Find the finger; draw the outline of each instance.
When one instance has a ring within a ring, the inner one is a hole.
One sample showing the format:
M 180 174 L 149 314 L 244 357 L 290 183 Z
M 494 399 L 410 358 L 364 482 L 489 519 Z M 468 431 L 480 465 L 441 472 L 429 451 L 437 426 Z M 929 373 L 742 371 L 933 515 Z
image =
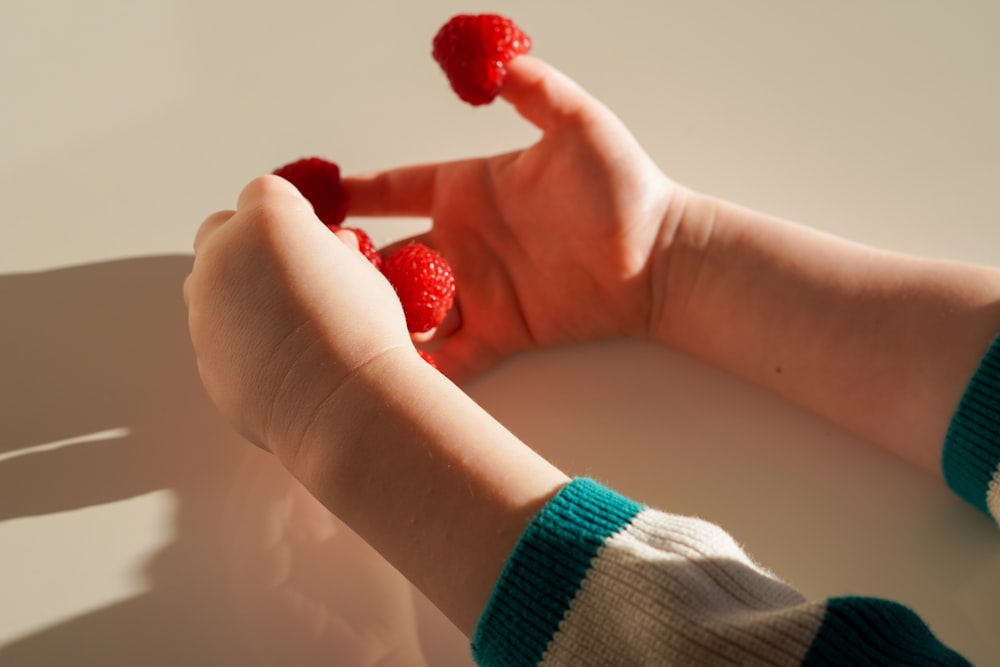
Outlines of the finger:
M 440 164 L 425 164 L 398 168 L 376 173 L 343 177 L 342 182 L 348 204 L 348 214 L 359 216 L 429 216 L 433 205 L 433 195 L 435 182 Z
M 193 288 L 192 285 L 192 274 L 189 273 L 185 278 L 182 285 L 182 295 L 185 306 L 190 311 L 191 299 L 191 292 Z
M 184 304 L 187 309 L 190 309 L 190 293 L 192 288 L 191 285 L 191 274 L 188 274 L 185 278 L 182 284 L 182 295 Z
M 334 235 L 349 248 L 360 253 L 360 247 L 358 237 L 356 233 L 350 229 L 341 228 L 334 230 Z
M 237 208 L 243 210 L 257 206 L 266 201 L 272 205 L 287 206 L 312 213 L 311 205 L 292 184 L 285 179 L 271 175 L 266 175 L 255 179 L 245 186 L 238 197 Z M 203 221 L 196 233 L 194 244 L 195 253 L 214 232 L 237 213 L 233 210 L 222 210 L 211 215 Z
M 502 356 L 496 350 L 477 337 L 464 334 L 460 329 L 431 354 L 438 369 L 456 384 L 461 384 L 485 371 L 498 362 Z
M 196 254 L 199 248 L 204 244 L 205 240 L 211 236 L 211 234 L 234 215 L 236 211 L 230 210 L 223 210 L 215 213 L 207 217 L 200 225 L 196 233 L 193 246 Z
M 451 336 L 461 328 L 461 312 L 459 302 L 456 300 L 442 322 L 435 330 L 435 334 L 436 338 L 446 338 Z
M 564 120 L 599 104 L 581 87 L 566 75 L 544 61 L 529 55 L 520 55 L 507 64 L 507 73 L 499 94 L 516 109 L 520 115 L 543 131 L 549 130 Z
M 292 183 L 281 177 L 269 174 L 255 178 L 246 185 L 238 197 L 237 216 L 242 221 L 253 221 L 267 225 L 276 224 L 290 233 L 282 235 L 281 240 L 292 245 L 314 243 L 321 237 L 329 240 L 329 228 L 320 221 L 311 204 Z
M 270 206 L 286 206 L 298 208 L 307 208 L 312 212 L 312 207 L 298 189 L 289 181 L 276 175 L 268 174 L 253 179 L 245 186 L 238 197 L 237 209 L 243 210 L 266 204 Z

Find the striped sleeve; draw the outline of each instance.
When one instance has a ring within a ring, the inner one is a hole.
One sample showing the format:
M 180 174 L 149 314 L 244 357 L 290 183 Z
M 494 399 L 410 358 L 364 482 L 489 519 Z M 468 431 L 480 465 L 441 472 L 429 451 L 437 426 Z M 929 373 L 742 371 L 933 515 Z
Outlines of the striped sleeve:
M 870 598 L 846 597 L 812 603 L 752 561 L 727 533 L 713 524 L 644 507 L 593 481 L 580 478 L 569 483 L 535 517 L 509 559 L 473 636 L 472 651 L 477 663 L 486 667 L 649 665 L 907 665 L 969 665 L 966 661 L 939 642 L 916 614 L 900 604 Z
M 942 468 L 946 480 L 952 491 L 1000 523 L 1000 336 L 993 343 L 969 383 L 949 427 L 942 457 Z

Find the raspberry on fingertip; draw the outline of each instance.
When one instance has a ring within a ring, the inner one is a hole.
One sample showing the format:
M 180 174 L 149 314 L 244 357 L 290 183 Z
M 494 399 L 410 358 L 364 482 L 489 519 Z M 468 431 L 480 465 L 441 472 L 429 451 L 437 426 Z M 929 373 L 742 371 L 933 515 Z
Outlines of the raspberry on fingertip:
M 339 226 L 346 217 L 346 196 L 341 183 L 339 164 L 318 157 L 303 158 L 275 169 L 273 173 L 291 182 L 312 205 L 316 216 L 327 226 Z
M 528 53 L 532 45 L 531 39 L 509 18 L 495 14 L 460 14 L 455 16 L 439 29 L 433 40 L 432 54 L 446 75 L 453 90 L 464 101 L 475 106 L 490 104 L 499 93 L 505 77 L 507 63 L 519 55 Z

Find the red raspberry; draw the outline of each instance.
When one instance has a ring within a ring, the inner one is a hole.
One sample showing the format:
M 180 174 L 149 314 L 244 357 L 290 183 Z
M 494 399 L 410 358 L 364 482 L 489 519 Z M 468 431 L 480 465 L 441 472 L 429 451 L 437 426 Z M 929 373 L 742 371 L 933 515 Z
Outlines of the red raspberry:
M 420 357 L 429 364 L 436 369 L 438 368 L 437 364 L 431 355 L 426 352 L 422 350 L 418 349 L 417 351 Z
M 274 174 L 282 177 L 291 182 L 312 205 L 317 216 L 322 222 L 331 227 L 338 227 L 346 218 L 346 197 L 341 184 L 339 165 L 318 157 L 311 157 L 302 159 L 275 169 Z
M 411 243 L 403 246 L 384 259 L 382 272 L 395 289 L 402 305 L 408 329 L 412 333 L 429 331 L 441 324 L 453 304 L 455 292 L 455 280 L 451 267 L 445 259 L 431 248 L 418 243 Z
M 354 232 L 358 240 L 359 248 L 361 252 L 377 269 L 381 269 L 382 263 L 382 258 L 370 237 L 364 230 L 357 228 L 344 227 L 341 229 Z
M 528 53 L 531 47 L 531 39 L 512 20 L 496 14 L 460 14 L 449 20 L 434 37 L 432 54 L 446 74 L 453 89 L 461 99 L 472 105 L 482 105 L 490 103 L 498 94 L 506 74 L 506 64 L 518 55 Z

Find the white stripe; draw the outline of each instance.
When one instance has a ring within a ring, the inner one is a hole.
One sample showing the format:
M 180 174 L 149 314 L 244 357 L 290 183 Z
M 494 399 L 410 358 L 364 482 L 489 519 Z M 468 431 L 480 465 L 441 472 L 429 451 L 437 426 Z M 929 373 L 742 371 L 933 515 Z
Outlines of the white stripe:
M 624 530 L 608 539 L 601 548 L 540 664 L 550 667 L 620 664 L 681 664 L 800 665 L 822 621 L 825 605 L 806 602 L 797 592 L 755 564 L 727 533 L 717 526 L 697 519 L 644 509 Z
M 1000 464 L 994 473 L 991 480 L 988 485 L 987 492 L 987 505 L 990 512 L 996 522 L 1000 523 Z

